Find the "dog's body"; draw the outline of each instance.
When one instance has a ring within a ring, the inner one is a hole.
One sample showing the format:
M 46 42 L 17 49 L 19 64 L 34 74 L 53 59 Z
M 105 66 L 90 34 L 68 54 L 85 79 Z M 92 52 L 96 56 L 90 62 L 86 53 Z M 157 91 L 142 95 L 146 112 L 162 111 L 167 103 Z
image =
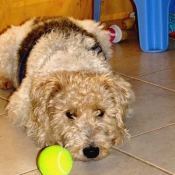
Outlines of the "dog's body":
M 109 150 L 112 145 L 116 145 L 124 139 L 125 133 L 125 127 L 123 121 L 126 112 L 132 95 L 132 91 L 129 83 L 125 82 L 121 77 L 114 75 L 108 62 L 111 54 L 110 44 L 107 31 L 102 30 L 102 26 L 90 20 L 81 21 L 70 18 L 40 18 L 32 19 L 20 26 L 15 27 L 13 26 L 0 36 L 0 88 L 8 88 L 12 86 L 16 88 L 16 92 L 11 96 L 7 107 L 8 115 L 17 126 L 23 127 L 27 130 L 27 135 L 33 138 L 38 146 L 42 148 L 48 145 L 57 144 L 62 145 L 70 151 L 74 159 L 84 161 L 101 159 L 109 154 Z

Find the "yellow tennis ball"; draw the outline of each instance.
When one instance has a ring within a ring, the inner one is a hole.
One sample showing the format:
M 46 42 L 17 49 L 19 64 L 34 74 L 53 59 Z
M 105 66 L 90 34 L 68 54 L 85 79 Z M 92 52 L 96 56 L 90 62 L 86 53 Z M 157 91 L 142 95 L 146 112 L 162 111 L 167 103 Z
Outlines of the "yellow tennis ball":
M 57 145 L 53 145 L 53 146 L 46 147 L 40 154 L 38 158 L 38 167 L 40 171 L 43 175 L 68 175 L 70 172 L 72 168 L 73 164 L 73 160 L 71 155 L 68 150 L 62 147 Z

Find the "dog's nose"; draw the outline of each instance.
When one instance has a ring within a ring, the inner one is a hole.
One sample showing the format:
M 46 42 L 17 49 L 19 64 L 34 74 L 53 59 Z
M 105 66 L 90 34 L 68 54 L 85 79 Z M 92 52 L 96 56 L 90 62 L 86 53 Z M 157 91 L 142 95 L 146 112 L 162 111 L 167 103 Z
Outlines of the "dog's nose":
M 88 158 L 96 158 L 99 154 L 99 147 L 95 147 L 89 146 L 91 147 L 87 147 L 83 149 L 83 153 L 85 157 L 86 156 Z

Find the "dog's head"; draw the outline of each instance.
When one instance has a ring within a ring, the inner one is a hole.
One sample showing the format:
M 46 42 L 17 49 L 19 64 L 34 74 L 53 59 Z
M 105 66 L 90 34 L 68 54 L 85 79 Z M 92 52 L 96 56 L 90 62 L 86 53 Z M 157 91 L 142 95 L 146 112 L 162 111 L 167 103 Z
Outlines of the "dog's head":
M 36 78 L 33 82 L 31 90 L 31 97 L 32 109 L 30 115 L 30 120 L 28 123 L 28 134 L 33 136 L 34 138 L 41 147 L 52 144 L 58 144 L 63 146 L 69 150 L 75 160 L 80 160 L 84 161 L 93 160 L 97 160 L 107 156 L 112 145 L 120 142 L 123 140 L 125 133 L 125 128 L 123 120 L 130 98 L 131 100 L 132 93 L 130 85 L 121 78 L 117 76 L 114 77 L 112 74 L 101 74 L 85 72 L 60 72 L 43 77 Z

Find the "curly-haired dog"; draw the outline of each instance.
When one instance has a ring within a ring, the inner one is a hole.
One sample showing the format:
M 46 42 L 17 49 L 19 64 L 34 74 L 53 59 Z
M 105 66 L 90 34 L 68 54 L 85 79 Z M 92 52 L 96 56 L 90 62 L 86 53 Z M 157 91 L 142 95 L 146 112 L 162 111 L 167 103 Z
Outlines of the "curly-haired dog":
M 109 154 L 112 145 L 116 145 L 124 139 L 125 133 L 125 128 L 123 120 L 127 110 L 132 94 L 131 86 L 120 77 L 118 75 L 114 75 L 108 62 L 112 52 L 110 48 L 111 46 L 109 40 L 108 32 L 102 29 L 103 27 L 91 20 L 85 20 L 81 21 L 70 18 L 57 17 L 59 18 L 36 18 L 29 20 L 20 26 L 13 26 L 0 36 L 0 88 L 6 88 L 13 87 L 17 89 L 10 98 L 7 108 L 8 115 L 16 125 L 25 128 L 28 136 L 32 137 L 38 146 L 42 148 L 48 145 L 57 144 L 62 145 L 70 151 L 74 159 L 84 161 L 101 159 Z

